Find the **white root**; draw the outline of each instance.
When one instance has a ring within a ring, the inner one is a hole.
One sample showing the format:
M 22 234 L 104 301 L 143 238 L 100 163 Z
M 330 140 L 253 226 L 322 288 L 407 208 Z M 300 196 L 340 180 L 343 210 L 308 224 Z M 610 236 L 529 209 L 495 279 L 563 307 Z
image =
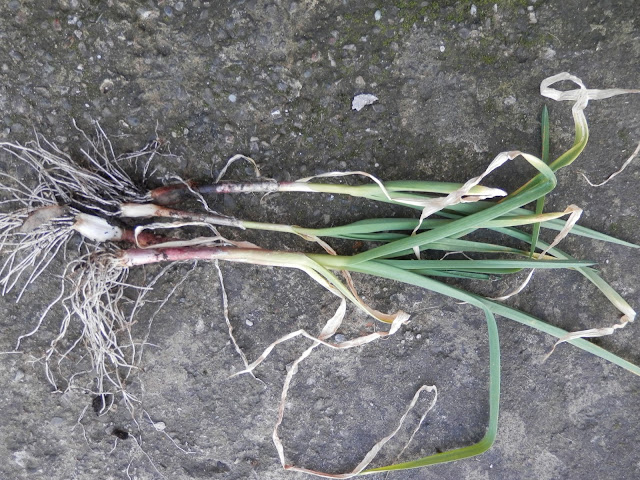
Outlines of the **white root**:
M 87 166 L 81 165 L 72 159 L 70 155 L 37 133 L 35 140 L 25 145 L 4 142 L 0 144 L 0 148 L 30 168 L 38 183 L 51 201 L 55 200 L 58 204 L 77 205 L 107 215 L 114 215 L 119 204 L 126 201 L 141 202 L 148 199 L 147 193 L 138 187 L 124 170 L 120 166 L 123 160 L 136 160 L 146 157 L 147 163 L 157 154 L 156 145 L 151 145 L 138 152 L 124 156 L 116 156 L 110 142 L 100 126 L 96 124 L 96 138 L 91 140 L 82 130 L 78 129 L 88 143 L 89 149 L 80 149 Z
M 0 268 L 0 284 L 3 295 L 11 291 L 22 281 L 22 287 L 17 297 L 18 302 L 27 286 L 34 282 L 46 269 L 60 251 L 64 251 L 67 244 L 73 235 L 73 216 L 65 209 L 60 209 L 54 206 L 46 206 L 39 210 L 22 209 L 8 214 L 0 214 L 0 251 L 4 250 L 7 254 Z

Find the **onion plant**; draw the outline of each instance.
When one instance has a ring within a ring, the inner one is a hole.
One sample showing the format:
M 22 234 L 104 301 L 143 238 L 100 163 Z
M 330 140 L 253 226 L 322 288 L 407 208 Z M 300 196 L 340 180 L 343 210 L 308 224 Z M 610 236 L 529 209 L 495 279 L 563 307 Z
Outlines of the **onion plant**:
M 119 308 L 128 270 L 143 265 L 187 261 L 227 261 L 300 269 L 341 299 L 340 308 L 317 335 L 297 331 L 275 342 L 252 364 L 245 363 L 245 372 L 250 372 L 262 362 L 275 345 L 300 333 L 314 340 L 287 375 L 273 438 L 284 468 L 334 478 L 391 470 L 402 470 L 462 459 L 485 452 L 494 442 L 497 430 L 500 389 L 500 355 L 496 315 L 527 325 L 640 375 L 640 367 L 584 339 L 608 334 L 634 320 L 636 311 L 594 270 L 594 262 L 577 260 L 556 247 L 569 234 L 639 248 L 634 244 L 575 225 L 582 211 L 573 205 L 560 212 L 543 212 L 545 196 L 557 186 L 556 171 L 574 163 L 588 142 L 588 126 L 583 112 L 589 100 L 638 91 L 587 89 L 578 78 L 564 73 L 543 80 L 540 93 L 550 99 L 572 101 L 575 135 L 573 146 L 553 161 L 549 159 L 547 109 L 542 115 L 542 153 L 540 157 L 519 151 L 500 152 L 483 173 L 462 184 L 413 180 L 385 183 L 363 172 L 327 173 L 317 177 L 364 176 L 374 181 L 371 185 L 350 185 L 318 182 L 316 177 L 285 183 L 262 181 L 242 183 L 218 182 L 209 185 L 183 181 L 150 190 L 143 189 L 126 174 L 102 130 L 97 130 L 102 142 L 86 153 L 85 165 L 78 165 L 56 146 L 41 139 L 33 145 L 0 144 L 3 148 L 35 170 L 39 186 L 34 190 L 5 173 L 7 205 L 20 205 L 0 216 L 0 247 L 10 251 L 0 271 L 0 283 L 7 292 L 23 279 L 24 288 L 37 278 L 72 236 L 79 233 L 85 240 L 85 253 L 66 268 L 67 293 L 57 297 L 67 308 L 66 324 L 75 315 L 83 324 L 81 340 L 86 344 L 99 379 L 97 393 L 102 394 L 109 388 L 125 391 L 120 371 L 132 369 L 136 355 L 120 346 L 119 331 L 128 332 L 129 321 Z M 317 347 L 346 348 L 361 345 L 397 331 L 409 317 L 403 311 L 389 316 L 373 309 L 359 298 L 350 275 L 354 272 L 406 283 L 476 306 L 486 314 L 489 342 L 489 419 L 486 434 L 477 444 L 407 462 L 366 470 L 369 463 L 391 435 L 379 442 L 353 471 L 346 474 L 327 474 L 289 465 L 277 430 L 283 418 L 286 393 L 298 364 Z M 608 328 L 569 332 L 506 305 L 439 280 L 443 277 L 486 279 L 527 269 L 559 269 L 577 270 L 600 290 L 623 315 L 620 323 Z M 219 214 L 209 209 L 204 198 L 212 193 L 292 192 L 341 194 L 411 207 L 420 211 L 418 218 L 367 219 L 336 227 L 314 228 L 244 220 Z M 321 244 L 327 253 L 315 253 L 267 250 L 245 242 L 228 240 L 216 229 L 224 227 L 264 230 L 297 235 Z M 389 330 L 340 343 L 330 341 L 343 318 L 347 301 L 389 326 Z M 520 157 L 536 169 L 537 174 L 511 193 L 480 185 L 492 171 Z M 338 255 L 327 243 L 333 238 L 365 242 L 372 247 L 354 255 Z M 483 259 L 447 260 L 423 260 L 420 252 L 430 251 L 481 254 Z M 480 241 L 471 234 L 486 229 L 521 243 L 521 248 Z M 208 225 L 215 235 L 185 239 L 183 227 Z M 201 213 L 179 208 L 184 199 L 195 195 L 207 209 Z M 563 93 L 550 86 L 567 79 L 580 87 Z M 559 232 L 550 244 L 539 239 L 541 227 Z M 156 153 L 152 148 L 132 156 L 150 158 Z M 534 202 L 534 211 L 524 208 Z M 521 229 L 532 225 L 530 233 Z

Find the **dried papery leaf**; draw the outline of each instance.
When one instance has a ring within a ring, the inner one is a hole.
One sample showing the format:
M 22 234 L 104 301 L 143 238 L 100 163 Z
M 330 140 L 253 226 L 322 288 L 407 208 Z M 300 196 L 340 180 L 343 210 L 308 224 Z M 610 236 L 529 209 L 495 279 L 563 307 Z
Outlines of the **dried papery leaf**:
M 409 319 L 409 315 L 403 312 L 398 313 L 392 323 L 388 331 L 378 331 L 339 343 L 331 343 L 325 340 L 331 337 L 341 324 L 346 310 L 346 301 L 343 299 L 337 311 L 331 319 L 327 321 L 320 334 L 316 337 L 310 334 L 305 330 L 301 329 L 290 333 L 281 337 L 268 346 L 263 352 L 260 357 L 250 364 L 246 370 L 237 372 L 230 377 L 232 377 L 251 372 L 261 363 L 265 360 L 275 347 L 284 342 L 297 337 L 304 337 L 313 341 L 319 345 L 323 345 L 336 350 L 348 349 L 365 345 L 379 339 L 395 334 L 403 324 L 407 323 Z
M 233 333 L 234 328 L 231 323 L 229 316 L 228 300 L 224 283 L 222 271 L 219 265 L 217 258 L 214 262 L 218 275 L 222 298 L 223 314 L 228 330 L 229 336 L 234 348 L 241 358 L 246 371 L 249 369 L 249 363 L 244 353 L 238 344 Z M 249 372 L 254 377 L 255 379 L 253 372 Z
M 307 241 L 314 242 L 321 246 L 328 254 L 336 256 L 337 252 L 326 242 L 320 238 L 314 235 L 302 234 L 298 233 L 299 236 Z
M 338 311 L 326 324 L 318 338 L 313 337 L 302 329 L 282 337 L 270 345 L 260 357 L 250 365 L 246 371 L 250 371 L 263 361 L 277 344 L 297 336 L 304 336 L 313 340 L 313 345 L 308 348 L 293 362 L 285 380 L 281 395 L 278 417 L 273 432 L 273 440 L 284 468 L 298 470 L 296 467 L 285 465 L 284 449 L 278 434 L 278 429 L 283 419 L 288 390 L 293 376 L 297 373 L 299 364 L 310 355 L 315 348 L 322 344 L 332 348 L 351 348 L 365 344 L 384 336 L 392 335 L 408 320 L 409 316 L 397 315 L 388 332 L 378 332 L 336 345 L 323 341 L 333 335 L 341 323 L 346 309 L 346 301 L 343 297 Z M 420 391 L 418 391 L 411 405 L 401 420 L 400 424 L 394 432 L 374 446 L 365 459 L 359 466 L 358 474 L 367 466 L 386 442 L 392 438 L 400 427 L 406 416 L 417 400 Z M 299 470 L 323 476 L 321 472 L 314 472 L 310 470 Z M 239 372 L 235 375 L 246 372 Z
M 616 176 L 624 171 L 627 166 L 631 163 L 640 152 L 640 142 L 632 154 L 628 159 L 627 159 L 619 170 L 611 174 L 607 179 L 602 182 L 595 184 L 591 182 L 587 176 L 583 172 L 581 174 L 590 186 L 594 187 L 598 187 L 602 186 L 606 184 Z
M 595 100 L 604 99 L 623 94 L 640 93 L 639 89 L 587 89 L 579 78 L 566 72 L 563 72 L 547 78 L 542 81 L 540 87 L 540 91 L 541 95 L 558 101 L 574 101 L 579 102 L 583 99 L 587 100 L 591 99 Z M 578 85 L 581 89 L 562 91 L 551 88 L 552 85 L 561 81 L 570 81 Z
M 235 162 L 239 160 L 243 160 L 249 162 L 253 167 L 256 178 L 260 178 L 261 174 L 256 162 L 251 158 L 240 154 L 236 154 L 227 160 L 227 162 L 216 178 L 215 183 L 219 183 L 222 179 L 226 173 L 229 167 Z
M 287 467 L 285 462 L 284 449 L 283 445 L 279 437 L 278 432 L 279 427 L 283 421 L 287 395 L 293 376 L 297 373 L 299 364 L 311 354 L 316 347 L 321 343 L 317 341 L 303 352 L 292 364 L 286 376 L 281 393 L 277 419 L 272 434 L 272 439 L 278 453 L 279 458 L 282 465 L 285 469 Z
M 454 255 L 461 255 L 465 257 L 465 258 L 469 260 L 473 260 L 473 258 L 472 258 L 463 251 L 452 251 L 444 254 L 440 259 L 440 260 L 444 260 L 445 259 L 449 256 Z
M 385 323 L 393 323 L 397 316 L 402 314 L 406 315 L 404 312 L 400 311 L 393 314 L 387 314 L 379 311 L 373 308 L 364 302 L 357 292 L 354 282 L 350 273 L 345 270 L 341 270 L 341 273 L 346 282 L 348 287 L 352 294 L 356 303 L 373 317 Z M 337 253 L 330 245 L 315 235 L 299 234 L 304 239 L 318 243 L 328 254 L 336 256 Z
M 285 470 L 300 472 L 324 478 L 343 479 L 351 478 L 360 474 L 373 460 L 384 446 L 387 443 L 395 436 L 402 427 L 408 415 L 414 408 L 422 392 L 434 393 L 434 397 L 425 413 L 422 416 L 419 425 L 422 423 L 428 412 L 432 410 L 436 403 L 437 399 L 437 388 L 434 386 L 424 385 L 418 389 L 404 413 L 399 420 L 396 428 L 389 434 L 376 443 L 357 466 L 351 472 L 340 474 L 333 474 L 294 466 L 286 463 L 283 446 L 278 434 L 277 430 L 283 419 L 286 396 L 286 392 L 284 388 L 282 394 L 278 420 L 275 428 L 273 432 L 273 440 L 279 455 L 280 460 L 282 465 Z M 299 361 L 290 370 L 285 381 L 285 386 L 288 391 L 291 380 L 297 371 Z M 314 345 L 305 351 L 299 360 L 305 359 L 317 345 Z M 416 429 L 412 435 L 410 441 L 415 434 Z
M 429 392 L 433 392 L 434 394 L 433 398 L 427 410 L 425 410 L 418 423 L 414 429 L 410 437 L 396 457 L 395 463 L 399 461 L 401 457 L 404 452 L 408 447 L 419 430 L 424 422 L 428 413 L 434 408 L 437 401 L 438 393 L 437 388 L 434 384 L 433 386 L 424 386 L 420 388 L 424 389 Z
M 419 230 L 424 219 L 437 212 L 447 207 L 462 203 L 472 202 L 486 199 L 492 197 L 489 195 L 477 195 L 469 196 L 469 191 L 481 182 L 485 177 L 508 161 L 512 160 L 519 156 L 536 158 L 532 156 L 519 151 L 511 151 L 509 152 L 502 152 L 498 154 L 481 175 L 470 179 L 458 189 L 441 198 L 431 199 L 428 205 L 424 205 L 418 224 L 412 232 L 415 235 Z M 493 196 L 503 196 L 507 194 L 504 191 L 496 189 L 496 194 Z
M 554 239 L 551 244 L 540 253 L 540 257 L 544 256 L 561 241 L 566 237 L 582 215 L 583 211 L 580 207 L 572 204 L 565 209 L 564 214 L 569 214 L 569 217 L 566 222 L 564 226 Z
M 358 293 L 351 275 L 348 271 L 342 271 L 342 273 L 347 285 L 354 297 L 363 308 L 373 317 L 385 323 L 392 323 L 400 316 L 406 315 L 407 321 L 410 316 L 401 310 L 393 314 L 387 314 L 371 307 L 360 297 Z
M 583 212 L 581 208 L 575 205 L 569 205 L 561 215 L 570 215 L 564 226 L 554 239 L 551 244 L 549 244 L 545 250 L 540 253 L 535 255 L 535 259 L 545 259 L 547 252 L 553 248 L 568 235 L 573 227 L 577 222 Z M 520 293 L 529 283 L 536 269 L 532 269 L 522 283 L 515 289 L 511 292 L 502 296 L 496 297 L 487 297 L 492 300 L 501 301 L 506 300 Z
M 418 199 L 390 193 L 381 180 L 375 176 L 364 171 L 329 172 L 301 179 L 294 183 L 307 183 L 316 178 L 336 177 L 347 176 L 363 176 L 372 180 L 377 184 L 386 198 L 390 201 L 412 206 L 417 206 L 423 208 L 419 221 L 413 232 L 414 235 L 420 228 L 423 220 L 429 216 L 447 207 L 460 203 L 469 203 L 496 197 L 497 196 L 505 196 L 507 193 L 500 189 L 496 189 L 486 188 L 486 195 L 470 195 L 469 193 L 473 187 L 477 186 L 483 178 L 496 168 L 511 158 L 502 158 L 499 154 L 482 176 L 471 179 L 460 188 L 444 197 Z M 413 249 L 419 259 L 419 250 L 417 247 Z M 283 186 L 280 191 L 286 191 L 287 186 Z M 505 152 L 507 154 L 517 152 Z M 310 187 L 309 191 L 313 191 Z
M 497 297 L 486 297 L 491 300 L 500 301 L 504 301 L 518 294 L 525 289 L 528 284 L 533 276 L 535 269 L 531 269 L 529 273 L 523 282 L 516 288 L 512 291 L 507 294 Z
M 341 172 L 335 171 L 316 175 L 298 180 L 291 185 L 283 185 L 280 191 L 286 191 L 290 188 L 300 191 L 298 183 L 307 183 L 316 178 L 351 176 L 363 176 L 372 180 L 377 184 L 386 198 L 390 201 L 401 203 L 410 206 L 415 206 L 427 208 L 437 205 L 437 199 L 430 198 L 418 199 L 414 197 L 408 197 L 388 191 L 383 182 L 375 176 L 366 172 L 360 171 L 353 171 Z M 469 190 L 478 184 L 477 183 L 465 190 L 465 195 L 461 195 L 462 199 L 456 203 L 461 203 L 473 202 L 499 196 L 505 196 L 507 193 L 500 189 L 485 187 L 483 195 L 468 195 Z M 311 187 L 308 191 L 314 191 Z M 440 207 L 433 212 L 440 210 Z
M 636 314 L 632 309 L 628 314 L 623 315 L 620 319 L 620 323 L 614 325 L 610 327 L 597 328 L 580 331 L 572 332 L 560 338 L 553 346 L 551 350 L 547 353 L 543 359 L 543 362 L 549 358 L 559 344 L 580 338 L 594 338 L 613 334 L 618 329 L 624 328 L 629 323 L 634 321 Z
M 541 95 L 559 101 L 574 101 L 572 108 L 572 113 L 576 129 L 576 141 L 585 145 L 588 134 L 588 126 L 584 111 L 590 99 L 595 100 L 604 99 L 619 95 L 636 93 L 640 93 L 640 90 L 632 89 L 587 89 L 581 80 L 577 77 L 565 72 L 544 79 L 541 83 L 540 88 Z M 571 163 L 575 159 L 575 155 L 566 157 L 563 154 L 550 165 L 554 171 Z M 565 91 L 560 91 L 550 87 L 560 81 L 571 81 L 581 88 Z
M 482 174 L 469 180 L 458 189 L 443 197 L 431 199 L 425 204 L 420 216 L 418 223 L 411 234 L 416 235 L 421 227 L 423 221 L 432 214 L 451 206 L 462 203 L 468 203 L 483 200 L 491 197 L 491 195 L 477 195 L 469 196 L 468 194 L 471 189 L 476 186 L 489 174 L 507 162 L 516 158 L 522 156 L 529 161 L 539 162 L 541 161 L 532 155 L 518 151 L 500 152 Z M 420 249 L 417 245 L 413 250 L 417 258 L 420 258 Z M 503 196 L 507 194 L 504 191 L 496 189 L 496 194 L 493 196 Z
M 280 338 L 271 344 L 260 357 L 249 366 L 247 371 L 251 371 L 265 359 L 277 344 L 299 335 L 302 335 L 321 343 L 334 334 L 341 324 L 344 318 L 346 311 L 346 296 L 338 289 L 336 285 L 312 268 L 304 266 L 296 267 L 303 271 L 318 283 L 340 299 L 340 304 L 333 316 L 325 324 L 320 333 L 318 338 L 313 337 L 303 330 L 298 331 Z M 246 372 L 238 372 L 237 375 Z
M 584 330 L 570 333 L 560 338 L 554 345 L 549 353 L 544 357 L 543 361 L 549 358 L 559 344 L 578 338 L 593 338 L 601 336 L 613 334 L 618 329 L 623 328 L 629 323 L 634 321 L 636 313 L 618 294 L 610 297 L 611 302 L 623 313 L 619 323 L 609 327 Z M 574 209 L 565 226 L 555 239 L 553 243 L 544 250 L 541 255 L 545 254 L 567 235 L 582 213 L 582 209 L 574 205 L 570 205 L 567 210 Z
M 331 178 L 349 176 L 363 176 L 370 179 L 376 183 L 380 188 L 385 197 L 390 200 L 394 200 L 384 185 L 382 181 L 375 176 L 366 172 L 360 171 L 345 171 L 347 172 L 332 171 L 307 177 L 297 180 L 293 183 L 308 183 L 312 180 L 318 178 Z M 286 191 L 288 187 L 284 185 L 282 191 Z M 313 191 L 311 188 L 309 191 Z

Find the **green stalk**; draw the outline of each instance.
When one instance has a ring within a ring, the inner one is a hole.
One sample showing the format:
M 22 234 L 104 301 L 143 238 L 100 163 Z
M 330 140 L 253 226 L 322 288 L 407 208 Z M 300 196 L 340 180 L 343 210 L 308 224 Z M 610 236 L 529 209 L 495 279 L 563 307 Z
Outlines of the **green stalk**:
M 499 411 L 500 389 L 500 348 L 497 324 L 494 316 L 488 308 L 483 307 L 487 323 L 489 342 L 489 418 L 487 430 L 482 439 L 473 445 L 439 453 L 408 462 L 365 470 L 361 474 L 365 475 L 385 471 L 405 470 L 454 461 L 479 455 L 489 450 L 494 443 L 497 435 Z
M 328 193 L 368 198 L 381 196 L 388 200 L 377 183 L 353 186 L 342 184 L 309 183 L 303 182 L 292 182 L 281 187 L 280 191 L 310 191 L 322 193 Z M 404 198 L 406 192 L 412 192 L 442 194 L 448 194 L 462 187 L 461 183 L 415 180 L 402 180 L 398 181 L 387 181 L 382 184 L 389 194 L 401 193 Z M 479 185 L 472 188 L 469 193 L 471 195 L 485 195 L 493 190 Z M 429 198 L 418 195 L 414 195 L 415 198 L 420 199 Z
M 549 163 L 549 116 L 546 104 L 543 108 L 541 119 L 541 131 L 542 145 L 541 160 L 547 164 Z M 530 256 L 533 256 L 536 249 L 537 241 L 539 237 L 540 229 L 540 223 L 535 223 L 532 228 L 532 238 L 531 243 Z M 541 196 L 536 202 L 535 213 L 538 215 L 543 212 L 545 200 L 545 196 Z
M 413 260 L 380 260 L 380 263 L 393 266 L 405 270 L 413 270 L 425 268 L 439 270 L 460 270 L 469 268 L 474 269 L 476 268 L 489 270 L 493 269 L 514 268 L 518 269 L 529 268 L 574 268 L 594 265 L 594 262 L 563 260 L 534 260 L 530 259 L 522 260 L 504 260 L 500 259 L 482 260 Z
M 402 282 L 421 287 L 482 308 L 486 307 L 492 312 L 523 324 L 558 338 L 565 336 L 568 332 L 560 328 L 548 324 L 530 315 L 486 298 L 423 276 L 377 261 L 371 261 L 349 266 L 348 271 L 364 273 Z M 600 347 L 582 338 L 578 338 L 566 342 L 620 366 L 635 374 L 640 376 L 640 367 L 635 365 Z
M 504 202 L 497 204 L 490 208 L 473 214 L 437 228 L 386 244 L 356 255 L 350 258 L 346 265 L 353 265 L 380 257 L 387 256 L 416 247 L 420 247 L 472 228 L 480 228 L 483 224 L 512 210 L 528 203 L 551 191 L 556 186 L 556 178 L 552 171 L 546 165 L 535 164 L 536 168 L 545 174 L 546 180 L 519 195 Z

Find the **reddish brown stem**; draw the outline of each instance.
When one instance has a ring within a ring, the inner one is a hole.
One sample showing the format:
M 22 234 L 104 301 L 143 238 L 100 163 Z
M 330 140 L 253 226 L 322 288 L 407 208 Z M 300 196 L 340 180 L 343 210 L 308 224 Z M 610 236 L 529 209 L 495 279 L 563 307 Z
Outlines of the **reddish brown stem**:
M 157 245 L 171 241 L 176 240 L 170 238 L 158 235 L 151 232 L 143 231 L 136 236 L 134 230 L 128 229 L 123 229 L 120 241 L 126 242 L 143 247 Z
M 177 247 L 157 248 L 141 249 L 137 248 L 125 250 L 121 252 L 121 259 L 124 265 L 128 267 L 132 266 L 143 265 L 167 261 L 204 260 L 212 260 L 227 256 L 229 252 L 239 250 L 234 247 L 218 247 L 205 246 L 201 247 Z
M 192 181 L 160 187 L 150 191 L 151 200 L 155 203 L 161 205 L 169 205 L 176 204 L 185 197 L 189 195 L 189 189 L 205 195 L 214 194 L 237 193 L 261 193 L 274 192 L 278 191 L 283 183 L 279 183 L 274 181 L 248 182 L 225 182 L 221 183 L 200 185 Z

